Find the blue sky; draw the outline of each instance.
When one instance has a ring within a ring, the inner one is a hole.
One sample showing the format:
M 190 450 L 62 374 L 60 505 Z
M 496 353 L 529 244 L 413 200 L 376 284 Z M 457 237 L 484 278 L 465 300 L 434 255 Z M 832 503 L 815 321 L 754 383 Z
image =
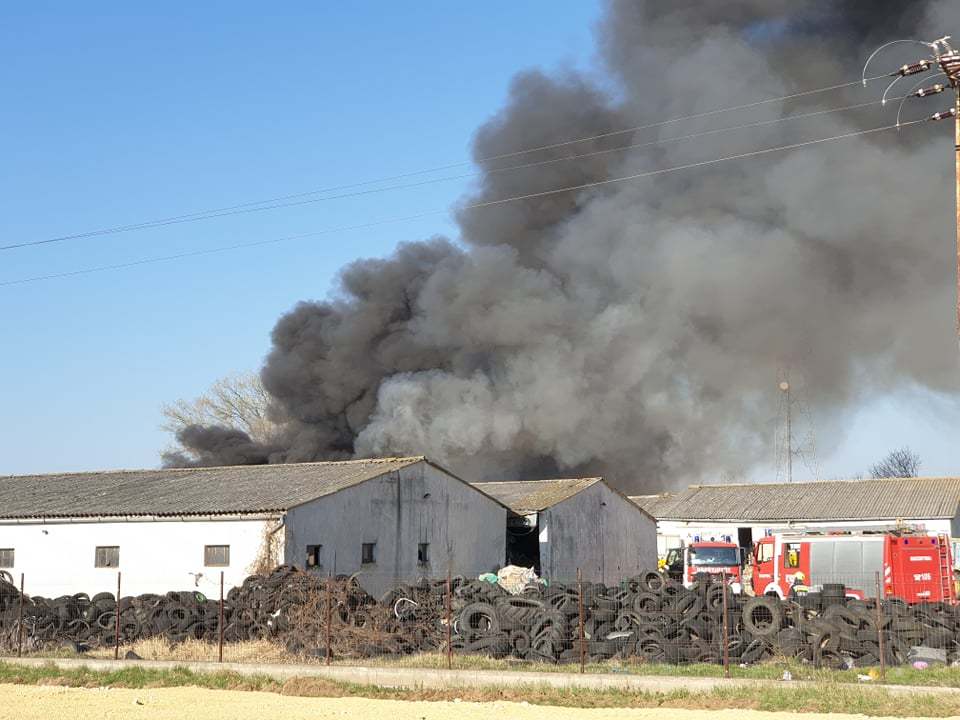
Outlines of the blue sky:
M 466 159 L 473 130 L 501 106 L 512 74 L 527 67 L 590 67 L 594 54 L 592 31 L 600 10 L 595 2 L 567 3 L 495 0 L 484 3 L 286 3 L 269 6 L 244 2 L 168 3 L 152 11 L 130 3 L 23 3 L 7 8 L 0 33 L 5 60 L 0 69 L 4 100 L 0 107 L 0 244 L 30 241 L 379 177 Z M 198 394 L 220 375 L 259 367 L 275 319 L 298 300 L 326 297 L 337 269 L 353 258 L 386 254 L 399 241 L 454 231 L 448 215 L 143 267 L 0 288 L 0 474 L 154 466 L 168 438 L 159 429 L 161 403 Z M 462 180 L 396 192 L 0 252 L 0 281 L 213 247 L 268 239 L 450 206 L 466 186 Z M 820 460 L 825 476 L 857 473 L 890 447 L 908 443 L 922 454 L 928 473 L 957 472 L 952 446 L 960 413 L 955 405 L 912 397 L 878 399 L 859 414 L 838 453 Z

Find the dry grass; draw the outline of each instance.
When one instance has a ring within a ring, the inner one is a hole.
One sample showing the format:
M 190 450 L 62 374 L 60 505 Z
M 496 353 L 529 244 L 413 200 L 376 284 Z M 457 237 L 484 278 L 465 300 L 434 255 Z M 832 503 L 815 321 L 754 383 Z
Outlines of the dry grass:
M 158 660 L 182 662 L 214 662 L 218 660 L 218 644 L 192 639 L 171 646 L 165 638 L 155 637 L 120 646 L 121 659 L 130 649 L 145 660 Z M 296 664 L 310 663 L 311 659 L 293 655 L 287 652 L 283 646 L 267 640 L 260 640 L 224 644 L 224 661 L 237 663 Z M 113 659 L 114 653 L 113 648 L 99 648 L 89 652 L 84 656 L 99 659 Z
M 232 672 L 195 673 L 181 667 L 163 671 L 134 666 L 114 671 L 94 671 L 83 667 L 64 671 L 53 666 L 28 667 L 0 662 L 0 683 L 81 687 L 154 688 L 186 686 L 236 690 L 256 690 L 294 696 L 321 697 L 358 697 L 412 701 L 458 701 L 477 702 L 510 701 L 551 706 L 581 707 L 665 708 L 711 709 L 726 708 L 776 711 L 834 713 L 843 712 L 874 716 L 945 717 L 960 714 L 960 696 L 927 694 L 895 695 L 883 689 L 850 687 L 827 684 L 810 687 L 732 687 L 703 692 L 680 690 L 665 692 L 640 692 L 618 689 L 556 688 L 534 683 L 525 686 L 442 689 L 405 689 L 358 685 L 319 678 L 294 678 L 282 683 L 265 676 L 243 676 Z

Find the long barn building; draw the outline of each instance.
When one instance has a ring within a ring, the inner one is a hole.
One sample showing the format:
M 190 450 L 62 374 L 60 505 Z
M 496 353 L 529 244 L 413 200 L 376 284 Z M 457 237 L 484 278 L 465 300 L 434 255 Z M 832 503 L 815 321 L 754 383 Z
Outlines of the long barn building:
M 118 570 L 121 574 L 123 595 L 193 588 L 211 596 L 218 594 L 221 571 L 227 587 L 239 584 L 253 571 L 282 563 L 305 567 L 324 575 L 360 573 L 361 584 L 376 595 L 388 586 L 420 577 L 444 577 L 451 567 L 455 573 L 474 575 L 500 568 L 505 552 L 506 507 L 422 456 L 376 460 L 1 477 L 0 482 L 0 568 L 16 577 L 23 572 L 28 594 L 51 596 L 116 590 Z
M 695 539 L 727 538 L 745 548 L 766 534 L 781 531 L 815 532 L 838 531 L 884 531 L 907 525 L 933 533 L 943 533 L 955 538 L 960 536 L 960 478 L 910 478 L 782 483 L 695 485 L 679 492 L 630 497 L 633 501 L 656 517 L 658 528 L 658 551 L 662 556 L 667 549 Z

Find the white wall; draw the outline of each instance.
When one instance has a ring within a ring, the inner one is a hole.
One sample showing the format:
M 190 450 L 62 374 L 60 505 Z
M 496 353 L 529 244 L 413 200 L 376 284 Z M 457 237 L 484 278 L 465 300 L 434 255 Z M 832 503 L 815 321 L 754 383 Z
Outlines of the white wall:
M 22 524 L 0 523 L 0 548 L 15 548 L 15 568 L 6 568 L 19 584 L 20 572 L 25 573 L 25 590 L 27 594 L 49 597 L 79 593 L 116 592 L 117 568 L 95 568 L 95 547 L 100 546 L 119 546 L 119 569 L 122 574 L 121 594 L 126 595 L 196 589 L 211 598 L 219 597 L 219 571 L 224 570 L 226 588 L 240 584 L 249 573 L 264 539 L 265 527 L 273 528 L 278 523 L 261 520 L 146 521 Z M 204 545 L 230 545 L 230 567 L 204 567 Z

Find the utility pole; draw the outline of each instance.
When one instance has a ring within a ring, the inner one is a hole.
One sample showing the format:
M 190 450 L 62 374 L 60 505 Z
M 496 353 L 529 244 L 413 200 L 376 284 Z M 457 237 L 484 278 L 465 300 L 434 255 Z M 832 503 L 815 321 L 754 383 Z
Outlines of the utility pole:
M 786 444 L 787 466 L 787 482 L 792 484 L 792 462 L 793 458 L 792 435 L 792 412 L 791 387 L 789 381 L 785 380 L 780 382 L 779 389 L 785 394 L 786 402 Z
M 890 84 L 884 94 L 884 102 L 888 91 L 902 78 L 927 72 L 936 66 L 941 70 L 935 77 L 944 76 L 954 92 L 953 106 L 949 110 L 937 112 L 925 119 L 929 121 L 938 121 L 953 117 L 955 124 L 955 184 L 956 272 L 956 334 L 960 341 L 960 51 L 953 49 L 949 41 L 952 37 L 948 35 L 931 42 L 909 39 L 892 41 L 878 48 L 868 59 L 863 71 L 864 82 L 866 85 L 866 69 L 872 59 L 883 49 L 897 43 L 914 43 L 927 47 L 931 52 L 931 56 L 914 63 L 904 65 L 888 76 L 896 78 Z M 917 89 L 917 84 L 901 99 L 900 110 L 907 98 L 924 98 L 944 92 L 945 86 L 939 83 L 931 86 Z M 898 111 L 898 126 L 900 112 Z

